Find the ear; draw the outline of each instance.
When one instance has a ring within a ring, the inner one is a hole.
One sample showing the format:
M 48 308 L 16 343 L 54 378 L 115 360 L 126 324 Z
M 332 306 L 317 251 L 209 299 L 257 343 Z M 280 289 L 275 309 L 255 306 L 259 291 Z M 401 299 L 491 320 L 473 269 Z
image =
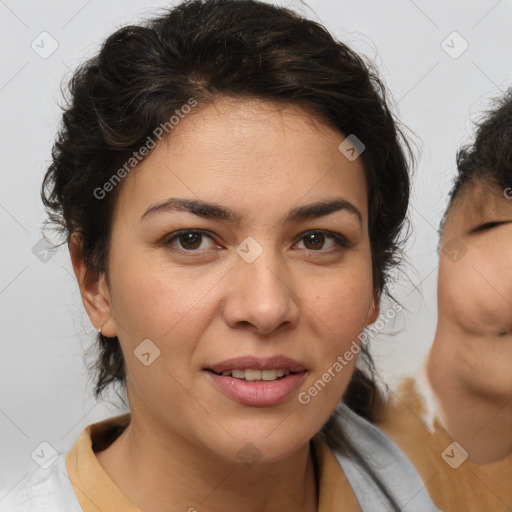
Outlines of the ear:
M 369 306 L 368 311 L 367 317 L 366 324 L 367 325 L 373 324 L 375 322 L 379 315 L 380 309 L 380 295 L 376 291 L 373 296 L 373 299 Z
M 104 273 L 96 274 L 86 266 L 83 256 L 81 236 L 75 232 L 71 237 L 68 245 L 73 268 L 79 287 L 83 303 L 91 322 L 97 331 L 101 326 L 101 333 L 107 337 L 113 337 L 117 336 L 117 332 L 112 311 L 110 294 Z

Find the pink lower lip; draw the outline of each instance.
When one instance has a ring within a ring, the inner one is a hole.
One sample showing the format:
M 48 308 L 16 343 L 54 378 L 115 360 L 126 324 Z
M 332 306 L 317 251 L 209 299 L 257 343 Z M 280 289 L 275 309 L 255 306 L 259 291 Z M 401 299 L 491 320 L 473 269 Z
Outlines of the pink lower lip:
M 294 373 L 275 381 L 247 381 L 227 376 L 218 375 L 210 371 L 206 371 L 207 376 L 211 379 L 221 392 L 234 401 L 247 405 L 258 406 L 269 406 L 276 405 L 284 401 L 298 389 L 302 383 L 305 377 L 307 372 Z

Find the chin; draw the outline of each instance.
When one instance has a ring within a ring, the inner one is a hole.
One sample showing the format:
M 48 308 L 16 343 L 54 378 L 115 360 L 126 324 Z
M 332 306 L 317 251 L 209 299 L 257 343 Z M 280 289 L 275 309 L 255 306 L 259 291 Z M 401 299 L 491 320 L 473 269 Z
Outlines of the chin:
M 238 436 L 234 435 L 229 441 L 227 445 L 219 450 L 219 445 L 215 446 L 214 450 L 220 455 L 238 463 L 242 462 L 248 467 L 257 463 L 277 463 L 291 456 L 308 443 L 312 436 L 302 435 L 296 437 L 291 437 L 289 429 L 283 428 L 282 434 L 272 433 L 272 429 L 266 428 L 264 431 L 256 432 L 252 436 L 247 434 Z

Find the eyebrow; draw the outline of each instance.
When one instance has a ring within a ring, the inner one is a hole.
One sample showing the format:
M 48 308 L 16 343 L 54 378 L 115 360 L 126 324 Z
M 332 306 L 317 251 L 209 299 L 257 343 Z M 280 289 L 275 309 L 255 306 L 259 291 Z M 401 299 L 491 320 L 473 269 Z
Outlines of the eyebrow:
M 220 205 L 199 200 L 175 198 L 171 198 L 163 202 L 152 205 L 141 215 L 141 220 L 159 213 L 164 213 L 176 211 L 182 211 L 191 213 L 204 218 L 226 220 L 232 222 L 240 222 L 240 217 L 237 213 L 230 209 Z M 363 221 L 362 215 L 357 207 L 345 199 L 339 198 L 315 202 L 307 205 L 296 207 L 289 211 L 282 221 L 285 225 L 302 220 L 321 217 L 340 211 L 344 211 L 356 217 L 361 225 Z
M 470 229 L 469 234 L 473 234 L 488 230 L 501 225 L 508 224 L 512 223 L 512 221 L 508 220 L 504 221 L 492 221 L 481 224 L 474 228 Z

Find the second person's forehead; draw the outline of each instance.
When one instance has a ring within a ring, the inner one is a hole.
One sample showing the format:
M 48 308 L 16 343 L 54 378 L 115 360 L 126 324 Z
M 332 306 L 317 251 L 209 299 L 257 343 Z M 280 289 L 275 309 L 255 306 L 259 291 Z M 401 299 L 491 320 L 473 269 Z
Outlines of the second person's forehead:
M 492 221 L 494 216 L 512 213 L 512 201 L 506 199 L 499 185 L 486 181 L 479 181 L 468 186 L 460 195 L 454 203 L 453 207 L 454 211 L 453 220 L 460 225 L 469 225 L 478 222 Z

